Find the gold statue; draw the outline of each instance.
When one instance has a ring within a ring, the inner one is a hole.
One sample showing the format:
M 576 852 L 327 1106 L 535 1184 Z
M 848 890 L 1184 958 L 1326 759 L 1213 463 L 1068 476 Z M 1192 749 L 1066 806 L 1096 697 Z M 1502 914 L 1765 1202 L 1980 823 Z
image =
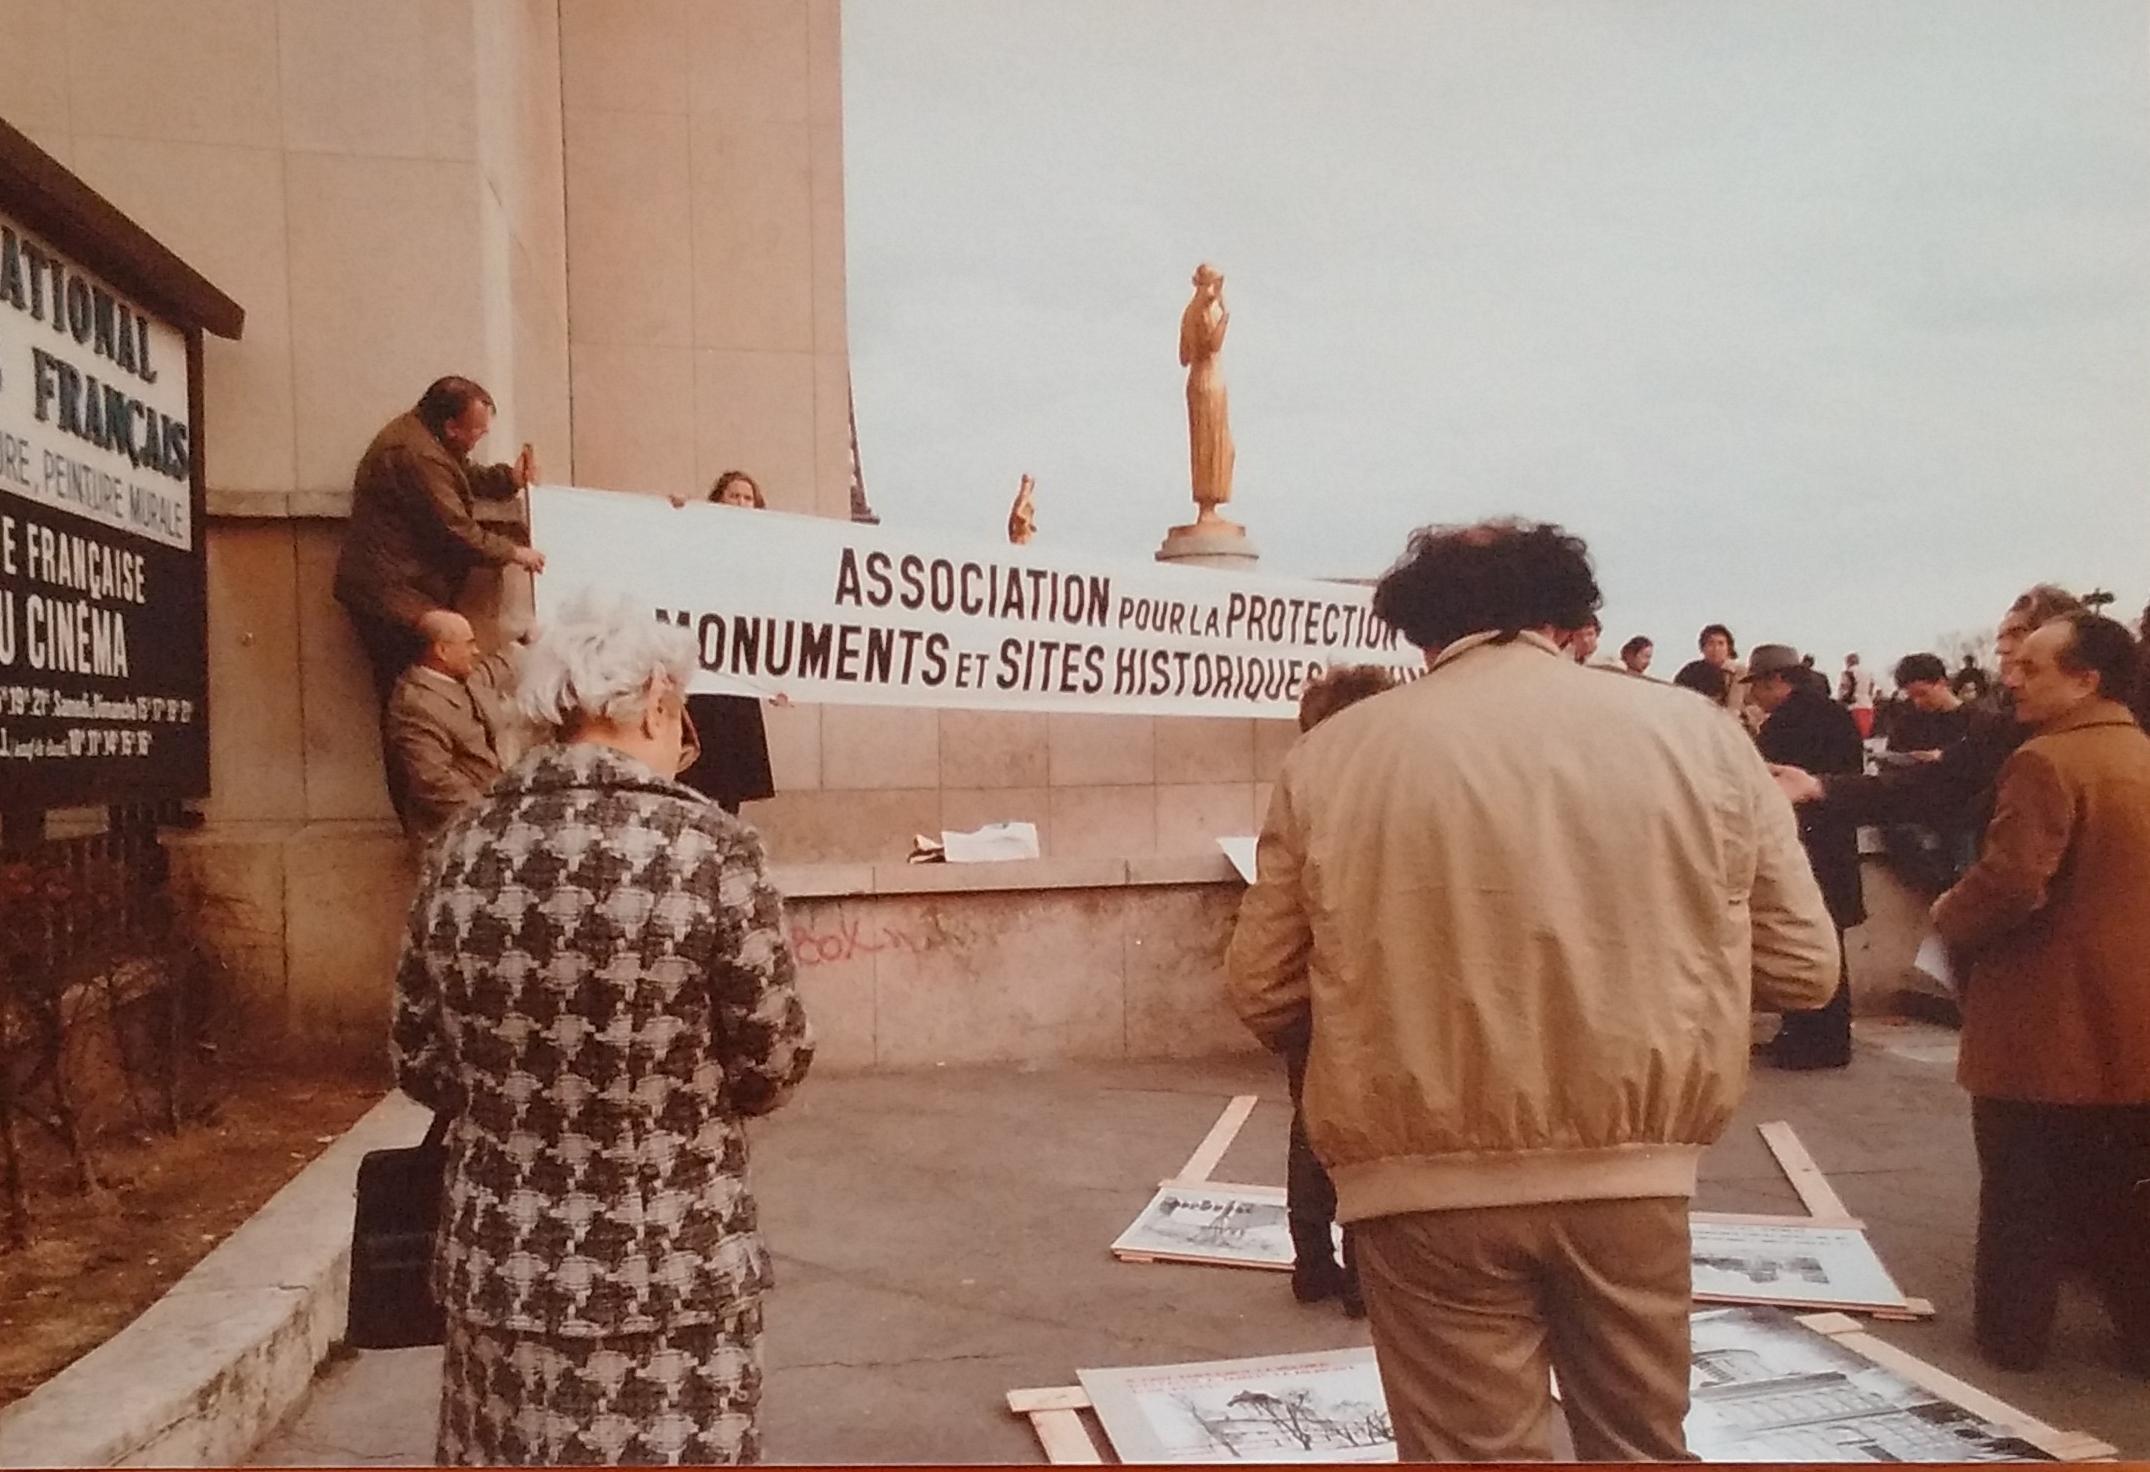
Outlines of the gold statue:
M 1193 497 L 1199 508 L 1195 526 L 1229 528 L 1234 525 L 1218 515 L 1217 507 L 1230 501 L 1235 453 L 1229 429 L 1227 391 L 1217 360 L 1230 320 L 1222 299 L 1223 275 L 1206 262 L 1198 267 L 1193 278 L 1194 294 L 1181 319 L 1179 345 L 1179 362 L 1189 370 L 1186 389 L 1189 420 Z
M 1031 542 L 1035 534 L 1034 479 L 1026 473 L 1021 479 L 1020 487 L 1009 513 L 1007 526 L 1008 540 L 1015 545 L 1026 545 Z

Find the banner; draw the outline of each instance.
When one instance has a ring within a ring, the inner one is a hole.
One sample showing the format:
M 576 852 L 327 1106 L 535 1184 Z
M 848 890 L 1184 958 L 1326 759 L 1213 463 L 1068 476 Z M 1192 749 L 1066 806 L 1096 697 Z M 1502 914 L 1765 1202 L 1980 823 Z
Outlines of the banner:
M 0 210 L 0 802 L 38 807 L 201 796 L 208 790 L 206 573 L 194 499 L 189 345 L 180 328 L 139 306 L 116 285 L 85 270 L 14 216 Z
M 701 659 L 696 691 L 787 697 L 798 702 L 1024 711 L 1291 718 L 1306 678 L 1330 665 L 1380 664 L 1408 679 L 1422 670 L 1420 654 L 1372 616 L 1370 588 L 1103 559 L 1075 553 L 704 503 L 679 508 L 652 496 L 541 486 L 530 491 L 533 542 L 547 557 L 547 570 L 536 579 L 539 621 L 587 588 L 626 593 L 695 634 Z

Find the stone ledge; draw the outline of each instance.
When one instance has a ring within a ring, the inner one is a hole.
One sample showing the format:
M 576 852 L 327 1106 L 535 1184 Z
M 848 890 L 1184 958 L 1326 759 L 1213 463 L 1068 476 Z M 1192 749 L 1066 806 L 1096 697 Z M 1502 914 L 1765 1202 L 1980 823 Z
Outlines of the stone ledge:
M 259 490 L 210 487 L 205 497 L 207 515 L 212 519 L 249 520 L 349 519 L 353 493 L 348 489 L 312 490 Z M 519 526 L 524 518 L 521 500 L 502 502 L 486 501 L 476 504 L 476 519 L 487 524 Z
M 976 892 L 980 893 L 1239 883 L 1237 872 L 1221 851 L 1205 854 L 1141 857 L 1124 859 L 1076 858 L 1025 860 L 967 864 L 819 864 L 771 865 L 772 881 L 788 900 Z
M 379 1103 L 134 1322 L 0 1415 L 0 1467 L 196 1466 L 237 1464 L 298 1406 L 330 1346 L 342 1336 L 346 1315 L 352 1214 L 358 1161 L 370 1150 L 409 1145 L 422 1137 L 430 1113 L 397 1093 Z

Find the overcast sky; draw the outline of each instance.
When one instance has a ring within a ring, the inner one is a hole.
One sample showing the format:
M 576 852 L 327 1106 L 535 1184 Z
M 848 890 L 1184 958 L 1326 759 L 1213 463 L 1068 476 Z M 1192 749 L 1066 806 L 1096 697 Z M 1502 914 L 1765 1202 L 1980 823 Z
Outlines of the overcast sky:
M 844 11 L 849 314 L 861 451 L 871 498 L 884 520 L 998 537 L 1020 473 L 1038 477 L 1039 543 L 1145 557 L 1191 509 L 1177 323 L 1197 261 L 1222 268 L 1233 322 L 1223 361 L 1239 458 L 1233 508 L 1277 574 L 1371 575 L 1389 564 L 1413 525 L 1509 512 L 1560 520 L 1590 541 L 1605 591 L 1608 644 L 1645 631 L 1669 675 L 1707 620 L 1813 651 L 1832 669 L 1851 648 L 1882 664 L 1953 629 L 1990 625 L 2019 587 L 2040 579 L 2113 588 L 2131 621 L 2150 586 L 2150 5 L 2132 0 L 854 0 Z

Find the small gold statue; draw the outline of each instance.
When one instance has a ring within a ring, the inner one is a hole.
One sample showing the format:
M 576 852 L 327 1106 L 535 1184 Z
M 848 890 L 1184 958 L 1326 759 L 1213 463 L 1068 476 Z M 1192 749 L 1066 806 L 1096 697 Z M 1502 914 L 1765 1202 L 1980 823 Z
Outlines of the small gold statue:
M 1009 512 L 1007 527 L 1008 539 L 1013 545 L 1028 545 L 1035 535 L 1034 478 L 1026 473 L 1021 479 L 1020 487 Z
M 1229 428 L 1227 391 L 1217 359 L 1228 329 L 1229 314 L 1222 300 L 1223 275 L 1207 263 L 1200 265 L 1193 276 L 1194 294 L 1181 319 L 1178 360 L 1188 371 L 1186 390 L 1189 420 L 1193 498 L 1199 507 L 1195 526 L 1233 527 L 1216 510 L 1231 499 L 1235 451 Z

